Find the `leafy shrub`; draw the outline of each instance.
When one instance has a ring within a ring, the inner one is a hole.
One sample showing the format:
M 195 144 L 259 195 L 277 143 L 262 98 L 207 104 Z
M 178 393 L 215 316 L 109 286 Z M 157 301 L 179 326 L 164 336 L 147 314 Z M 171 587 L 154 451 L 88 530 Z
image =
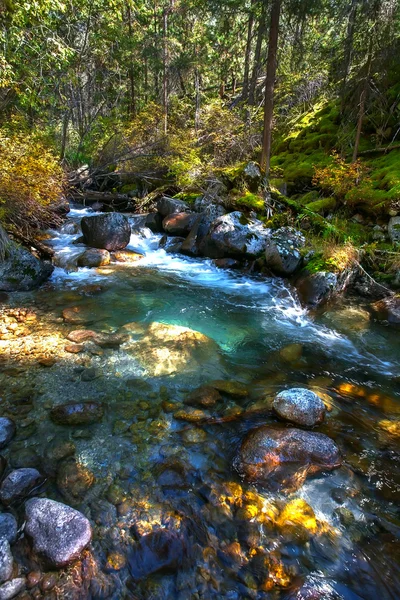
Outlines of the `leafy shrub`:
M 59 200 L 62 193 L 64 176 L 63 172 L 51 149 L 34 136 L 22 132 L 11 134 L 3 129 L 0 133 L 0 219 L 10 231 L 28 233 L 33 229 L 47 227 L 55 224 L 56 218 L 54 213 L 51 209 L 51 204 Z
M 317 186 L 322 190 L 333 195 L 338 199 L 343 201 L 348 193 L 356 187 L 369 181 L 367 176 L 368 170 L 364 164 L 359 159 L 352 163 L 348 163 L 335 152 L 332 155 L 332 164 L 324 167 L 315 166 L 313 181 L 313 185 Z

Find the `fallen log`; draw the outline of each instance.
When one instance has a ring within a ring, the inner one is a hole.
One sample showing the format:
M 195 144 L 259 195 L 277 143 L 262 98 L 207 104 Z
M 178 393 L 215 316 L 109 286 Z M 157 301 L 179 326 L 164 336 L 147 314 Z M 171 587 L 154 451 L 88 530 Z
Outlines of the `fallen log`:
M 13 231 L 11 234 L 13 238 L 14 238 L 22 244 L 29 249 L 33 248 L 37 251 L 41 258 L 47 259 L 51 259 L 54 255 L 54 250 L 45 244 L 38 240 L 31 238 L 29 238 L 21 233 L 17 233 Z
M 107 192 L 103 192 L 95 190 L 70 190 L 69 195 L 73 200 L 84 205 L 98 202 L 106 206 L 117 209 L 125 206 L 125 210 L 128 208 L 135 209 L 135 201 L 126 194 Z

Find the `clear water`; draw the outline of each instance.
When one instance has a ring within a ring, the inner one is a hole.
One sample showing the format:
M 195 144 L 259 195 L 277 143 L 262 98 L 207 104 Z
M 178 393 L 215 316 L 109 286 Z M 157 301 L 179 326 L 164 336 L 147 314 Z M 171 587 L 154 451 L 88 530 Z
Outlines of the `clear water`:
M 37 307 L 41 335 L 56 363 L 48 369 L 38 366 L 34 353 L 12 355 L 18 375 L 10 378 L 7 360 L 0 378 L 7 405 L 29 388 L 33 390 L 32 433 L 11 444 L 10 459 L 28 449 L 41 457 L 46 446 L 56 440 L 73 440 L 78 463 L 96 476 L 96 482 L 80 496 L 61 491 L 56 476 L 49 476 L 46 494 L 74 505 L 91 517 L 95 533 L 90 567 L 77 587 L 84 598 L 298 598 L 389 599 L 399 597 L 399 537 L 400 333 L 372 322 L 360 301 L 343 300 L 316 316 L 301 308 L 294 291 L 285 281 L 218 269 L 211 261 L 184 257 L 159 248 L 160 237 L 140 227 L 140 217 L 132 217 L 133 232 L 128 248 L 144 254 L 143 259 L 129 265 L 116 262 L 100 269 L 77 269 L 73 264 L 83 248 L 72 243 L 79 233 L 51 232 L 57 266 L 49 283 L 35 293 L 13 295 L 12 305 Z M 318 429 L 335 439 L 346 458 L 343 466 L 333 473 L 307 480 L 301 489 L 289 495 L 272 493 L 242 482 L 232 466 L 245 433 L 258 425 L 276 422 L 269 412 L 271 399 L 282 387 L 315 386 L 331 407 L 325 424 Z M 67 354 L 61 350 L 71 329 L 87 328 L 110 333 L 131 322 L 145 324 L 158 323 L 189 328 L 213 340 L 199 359 L 174 352 L 170 373 L 162 371 L 165 348 L 153 337 L 143 359 L 142 347 L 105 349 L 100 353 Z M 178 530 L 187 541 L 188 557 L 177 573 L 157 573 L 133 584 L 125 562 L 135 546 L 135 537 L 159 528 Z M 249 397 L 229 400 L 208 411 L 210 421 L 202 426 L 175 419 L 173 413 L 190 390 L 214 379 L 238 380 L 249 388 Z M 57 403 L 86 399 L 100 399 L 107 408 L 102 423 L 76 429 L 52 425 L 47 411 Z M 286 527 L 278 520 L 286 504 L 297 499 L 305 499 L 316 515 L 317 525 Z M 280 350 L 291 344 L 301 344 L 301 358 L 283 361 Z M 78 324 L 64 323 L 61 311 L 76 306 L 83 321 Z M 89 210 L 74 208 L 68 219 L 78 223 Z M 96 378 L 85 380 L 82 372 L 95 368 Z M 267 506 L 274 506 L 274 520 L 266 520 Z M 117 569 L 113 552 L 121 557 Z

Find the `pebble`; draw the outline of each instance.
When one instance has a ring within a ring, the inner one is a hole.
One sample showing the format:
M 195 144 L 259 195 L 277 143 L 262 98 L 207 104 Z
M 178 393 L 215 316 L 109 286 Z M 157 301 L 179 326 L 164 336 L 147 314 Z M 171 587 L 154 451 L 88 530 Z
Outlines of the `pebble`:
M 10 579 L 12 575 L 13 567 L 13 558 L 10 547 L 9 542 L 5 539 L 0 539 L 0 584 Z
M 0 487 L 0 499 L 6 506 L 11 504 L 14 502 L 27 496 L 43 482 L 43 477 L 36 469 L 30 468 L 14 469 L 3 481 Z
M 0 540 L 5 539 L 11 544 L 15 542 L 17 537 L 17 532 L 18 528 L 17 526 L 17 522 L 15 518 L 12 514 L 8 513 L 0 513 Z

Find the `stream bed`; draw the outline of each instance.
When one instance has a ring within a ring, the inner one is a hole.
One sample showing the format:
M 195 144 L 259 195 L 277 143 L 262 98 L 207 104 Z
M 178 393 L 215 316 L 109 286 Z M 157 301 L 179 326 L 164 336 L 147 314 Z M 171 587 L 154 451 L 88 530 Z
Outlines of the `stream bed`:
M 91 520 L 94 540 L 75 565 L 62 571 L 47 572 L 36 563 L 23 536 L 14 551 L 24 575 L 40 568 L 51 584 L 24 592 L 26 598 L 194 599 L 389 600 L 400 597 L 400 331 L 375 323 L 361 300 L 342 299 L 314 316 L 301 307 L 295 292 L 284 280 L 219 269 L 209 260 L 188 258 L 159 247 L 161 236 L 141 227 L 140 217 L 130 216 L 133 234 L 128 248 L 144 255 L 133 263 L 113 263 L 96 269 L 76 268 L 76 259 L 85 247 L 72 243 L 80 236 L 79 221 L 91 210 L 75 207 L 60 232 L 51 232 L 47 243 L 54 248 L 56 267 L 50 280 L 35 292 L 13 293 L 1 307 L 0 362 L 1 416 L 11 416 L 17 424 L 17 437 L 3 453 L 12 467 L 35 467 L 47 477 L 43 495 L 76 507 Z M 316 391 L 327 405 L 326 421 L 315 429 L 333 439 L 344 455 L 340 469 L 308 478 L 296 491 L 273 490 L 244 480 L 234 466 L 243 440 L 250 430 L 262 425 L 286 428 L 270 411 L 277 391 L 302 386 Z M 103 403 L 104 415 L 100 422 L 83 426 L 55 425 L 48 416 L 53 407 L 63 403 L 94 400 Z M 235 383 L 213 406 L 190 412 L 184 398 L 196 388 L 221 380 Z M 95 335 L 77 344 L 66 339 L 73 330 L 88 330 L 111 337 L 122 329 L 129 334 L 129 342 L 97 344 Z M 21 506 L 12 508 L 21 523 Z

